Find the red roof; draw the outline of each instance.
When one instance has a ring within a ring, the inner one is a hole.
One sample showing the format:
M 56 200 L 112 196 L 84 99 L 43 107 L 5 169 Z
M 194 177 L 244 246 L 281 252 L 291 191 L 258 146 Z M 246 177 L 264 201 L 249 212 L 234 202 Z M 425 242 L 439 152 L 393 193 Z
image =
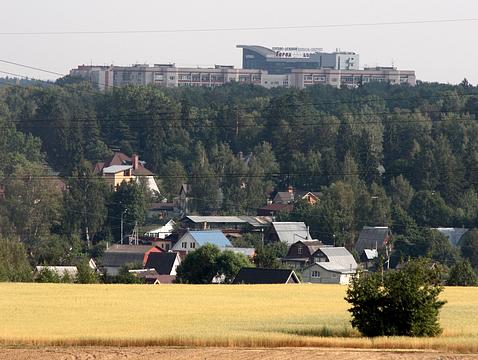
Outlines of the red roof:
M 111 157 L 104 162 L 99 162 L 95 165 L 94 172 L 97 173 L 101 173 L 104 168 L 115 165 L 132 165 L 133 159 L 125 154 L 120 152 L 115 152 Z M 132 170 L 132 174 L 138 176 L 153 176 L 154 174 L 143 165 L 140 161 L 138 164 L 138 168 Z

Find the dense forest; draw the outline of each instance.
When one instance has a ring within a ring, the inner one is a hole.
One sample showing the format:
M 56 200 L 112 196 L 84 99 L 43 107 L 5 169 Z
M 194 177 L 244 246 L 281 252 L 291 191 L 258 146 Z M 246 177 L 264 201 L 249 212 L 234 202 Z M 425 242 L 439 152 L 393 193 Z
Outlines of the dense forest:
M 109 156 L 114 148 L 128 154 L 137 153 L 157 175 L 162 196 L 172 201 L 183 182 L 192 185 L 193 211 L 202 214 L 255 214 L 257 208 L 264 205 L 270 192 L 287 186 L 321 193 L 319 205 L 298 204 L 292 213 L 280 214 L 281 219 L 306 221 L 314 236 L 326 242 L 352 247 L 358 231 L 365 225 L 391 225 L 396 241 L 397 257 L 431 254 L 445 263 L 454 264 L 460 256 L 434 233 L 429 233 L 429 227 L 447 226 L 477 228 L 478 222 L 478 89 L 465 80 L 459 85 L 420 83 L 415 87 L 372 84 L 354 89 L 340 89 L 319 86 L 306 89 L 272 89 L 234 84 L 216 88 L 184 88 L 170 89 L 130 86 L 103 93 L 98 92 L 86 83 L 69 83 L 68 79 L 60 79 L 55 86 L 5 86 L 0 89 L 0 120 L 3 129 L 0 136 L 0 172 L 6 196 L 0 205 L 2 237 L 19 236 L 37 262 L 65 262 L 70 249 L 81 248 L 86 240 L 93 246 L 103 240 L 114 240 L 123 199 L 141 192 L 134 186 L 125 186 L 119 194 L 110 194 L 100 179 L 93 175 L 91 165 Z M 69 190 L 64 196 L 48 181 L 56 171 L 64 178 Z M 136 214 L 129 215 L 129 224 L 143 217 L 148 199 L 143 198 L 136 206 Z M 474 235 L 469 242 L 477 243 Z

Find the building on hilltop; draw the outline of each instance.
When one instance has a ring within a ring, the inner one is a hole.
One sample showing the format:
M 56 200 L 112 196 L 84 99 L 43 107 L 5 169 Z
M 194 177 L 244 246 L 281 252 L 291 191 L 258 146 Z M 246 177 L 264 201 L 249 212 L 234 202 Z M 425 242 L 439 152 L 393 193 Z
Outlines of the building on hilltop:
M 243 55 L 242 64 L 244 69 L 259 69 L 267 71 L 270 74 L 287 74 L 296 69 L 325 69 L 348 70 L 359 70 L 359 54 L 352 52 L 338 51 L 330 53 L 324 52 L 322 48 L 279 47 L 267 48 L 263 46 L 253 45 L 236 45 L 243 50 Z
M 229 65 L 216 65 L 212 67 L 179 67 L 174 64 L 135 64 L 131 66 L 113 66 L 81 65 L 74 69 L 70 70 L 70 77 L 88 80 L 100 90 L 104 91 L 112 88 L 128 85 L 154 85 L 162 87 L 214 87 L 224 85 L 232 82 L 262 86 L 266 88 L 285 87 L 292 87 L 301 89 L 318 84 L 333 86 L 339 88 L 343 86 L 354 87 L 371 82 L 387 82 L 393 84 L 408 84 L 412 86 L 416 84 L 415 71 L 399 70 L 394 67 L 359 68 L 359 54 L 352 52 L 336 51 L 329 54 L 317 48 L 282 47 L 268 48 L 256 45 L 238 45 L 243 51 L 243 69 L 237 69 Z

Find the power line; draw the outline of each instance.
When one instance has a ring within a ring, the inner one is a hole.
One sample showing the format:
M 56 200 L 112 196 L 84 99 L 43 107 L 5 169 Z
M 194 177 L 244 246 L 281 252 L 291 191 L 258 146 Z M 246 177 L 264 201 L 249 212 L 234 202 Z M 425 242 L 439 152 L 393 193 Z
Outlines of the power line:
M 397 21 L 376 22 L 362 23 L 348 23 L 326 24 L 294 25 L 270 26 L 238 27 L 197 28 L 171 29 L 159 29 L 141 30 L 137 29 L 117 30 L 91 30 L 69 31 L 28 31 L 6 32 L 0 32 L 0 36 L 40 36 L 63 35 L 112 35 L 135 34 L 150 34 L 173 33 L 193 33 L 216 32 L 226 32 L 261 31 L 284 30 L 300 30 L 313 29 L 336 28 L 372 27 L 400 25 L 435 24 L 469 22 L 477 22 L 478 18 L 453 18 L 451 19 L 427 19 L 419 20 Z

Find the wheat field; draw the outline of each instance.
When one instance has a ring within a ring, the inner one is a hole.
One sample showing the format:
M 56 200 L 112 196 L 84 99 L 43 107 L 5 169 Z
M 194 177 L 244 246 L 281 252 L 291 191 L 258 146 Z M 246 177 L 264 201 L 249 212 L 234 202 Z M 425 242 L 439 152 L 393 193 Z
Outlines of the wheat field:
M 441 324 L 444 329 L 443 335 L 436 338 L 363 338 L 348 325 L 350 319 L 344 299 L 346 287 L 333 285 L 239 285 L 235 286 L 205 285 L 84 285 L 62 284 L 21 284 L 1 283 L 0 288 L 0 343 L 4 345 L 79 345 L 146 346 L 152 345 L 177 346 L 281 347 L 290 346 L 307 346 L 392 349 L 402 348 L 427 349 L 462 352 L 478 352 L 478 288 L 446 288 L 442 297 L 448 301 L 441 313 Z

